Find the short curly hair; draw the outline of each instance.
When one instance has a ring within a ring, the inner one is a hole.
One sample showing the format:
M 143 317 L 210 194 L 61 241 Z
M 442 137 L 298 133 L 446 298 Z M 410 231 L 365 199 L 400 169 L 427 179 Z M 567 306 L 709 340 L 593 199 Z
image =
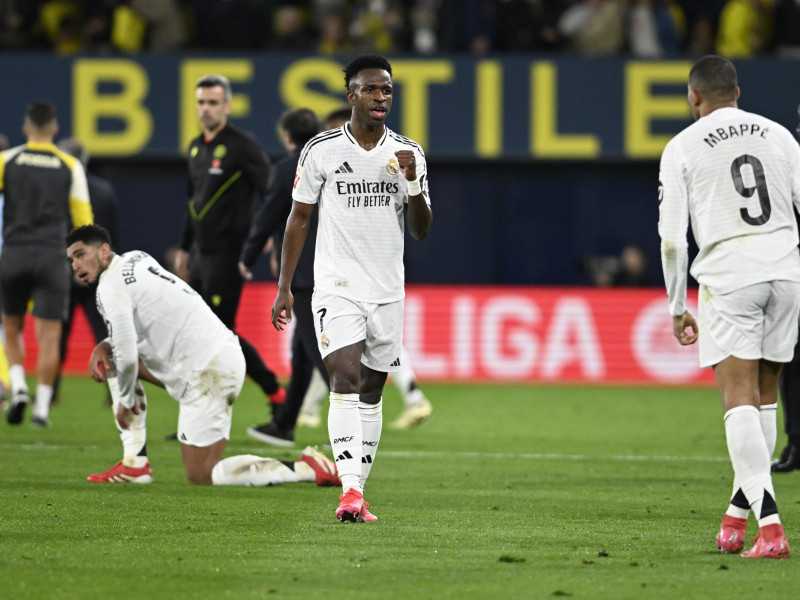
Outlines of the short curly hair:
M 344 69 L 345 77 L 345 88 L 349 90 L 351 80 L 361 71 L 367 69 L 379 69 L 387 71 L 391 77 L 392 69 L 388 60 L 384 57 L 379 55 L 366 54 L 355 57 Z

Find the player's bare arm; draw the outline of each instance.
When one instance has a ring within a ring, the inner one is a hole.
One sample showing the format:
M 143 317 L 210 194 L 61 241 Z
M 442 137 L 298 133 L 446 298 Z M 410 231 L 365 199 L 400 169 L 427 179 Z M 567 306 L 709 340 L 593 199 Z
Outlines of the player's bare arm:
M 295 201 L 288 219 L 285 231 L 280 272 L 278 284 L 278 292 L 272 308 L 271 320 L 274 327 L 278 330 L 282 330 L 291 320 L 291 313 L 294 300 L 290 289 L 295 270 L 307 236 L 311 217 L 314 207 L 313 205 Z
M 421 191 L 413 195 L 409 191 L 408 216 L 408 222 L 409 232 L 415 240 L 421 240 L 427 237 L 432 221 L 432 212 Z M 413 150 L 400 150 L 395 152 L 398 162 L 399 169 L 408 182 L 412 182 L 417 180 L 416 166 L 416 161 Z

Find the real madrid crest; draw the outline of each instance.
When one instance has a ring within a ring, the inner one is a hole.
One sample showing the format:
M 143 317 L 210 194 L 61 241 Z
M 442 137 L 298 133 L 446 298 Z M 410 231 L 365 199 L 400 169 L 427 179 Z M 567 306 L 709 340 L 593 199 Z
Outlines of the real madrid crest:
M 320 340 L 320 344 L 323 350 L 327 350 L 327 349 L 330 345 L 330 341 L 326 334 L 322 334 Z
M 392 156 L 389 161 L 386 167 L 387 172 L 391 174 L 396 176 L 399 172 L 399 165 L 396 157 Z

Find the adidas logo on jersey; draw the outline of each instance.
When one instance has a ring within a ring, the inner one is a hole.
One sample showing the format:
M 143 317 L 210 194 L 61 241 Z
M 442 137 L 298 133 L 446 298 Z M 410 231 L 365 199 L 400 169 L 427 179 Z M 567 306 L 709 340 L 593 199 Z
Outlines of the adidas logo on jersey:
M 337 170 L 336 169 L 335 173 L 352 173 L 354 172 L 346 160 L 345 162 L 341 164 Z
M 395 367 L 397 367 L 401 366 L 400 360 L 399 356 L 394 362 L 392 362 L 390 366 Z

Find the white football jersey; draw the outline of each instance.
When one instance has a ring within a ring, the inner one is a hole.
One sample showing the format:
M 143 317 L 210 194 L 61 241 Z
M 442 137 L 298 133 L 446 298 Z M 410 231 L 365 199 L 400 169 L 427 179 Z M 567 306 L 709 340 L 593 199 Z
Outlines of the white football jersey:
M 375 148 L 369 151 L 364 150 L 352 136 L 346 124 L 340 128 L 324 132 L 311 139 L 305 146 L 300 156 L 294 185 L 293 200 L 309 204 L 319 203 L 319 220 L 314 269 L 315 289 L 354 300 L 373 303 L 388 303 L 404 298 L 404 207 L 408 199 L 407 183 L 399 169 L 395 150 L 413 150 L 416 158 L 416 171 L 426 202 L 430 205 L 425 158 L 422 149 L 417 143 L 386 128 L 383 136 Z
M 219 319 L 196 292 L 183 281 L 162 268 L 149 254 L 141 251 L 132 251 L 113 258 L 108 268 L 101 274 L 97 290 L 97 306 L 107 325 L 117 370 L 122 403 L 129 408 L 133 406 L 134 387 L 138 374 L 138 357 L 142 360 L 149 370 L 163 383 L 172 397 L 180 402 L 189 379 L 205 368 L 220 350 L 234 335 Z
M 701 118 L 673 138 L 664 149 L 660 163 L 659 218 L 662 264 L 672 316 L 685 312 L 688 254 L 687 231 L 690 222 L 699 251 L 691 267 L 691 275 L 712 293 L 723 294 L 759 282 L 775 280 L 800 281 L 800 254 L 798 250 L 798 232 L 793 206 L 800 208 L 800 147 L 786 128 L 764 117 L 727 106 Z

